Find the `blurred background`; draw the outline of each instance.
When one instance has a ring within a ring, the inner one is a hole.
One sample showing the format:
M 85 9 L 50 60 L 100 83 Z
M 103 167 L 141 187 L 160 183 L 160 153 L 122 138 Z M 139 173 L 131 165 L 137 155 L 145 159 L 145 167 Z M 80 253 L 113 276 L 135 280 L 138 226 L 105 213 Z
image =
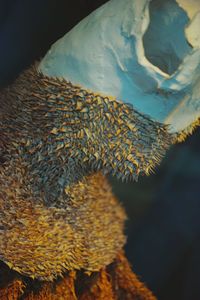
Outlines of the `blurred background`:
M 129 218 L 126 227 L 126 233 L 128 237 L 126 252 L 134 270 L 160 300 L 177 300 L 200 299 L 200 286 L 199 282 L 200 274 L 200 129 L 198 129 L 185 142 L 172 147 L 154 174 L 148 177 L 140 177 L 137 183 L 122 183 L 110 177 L 114 192 L 121 201 L 126 209 Z M 49 48 L 51 44 L 61 37 L 83 18 L 106 1 L 100 0 L 0 0 L 0 84 L 1 88 L 11 83 L 22 70 L 43 56 Z

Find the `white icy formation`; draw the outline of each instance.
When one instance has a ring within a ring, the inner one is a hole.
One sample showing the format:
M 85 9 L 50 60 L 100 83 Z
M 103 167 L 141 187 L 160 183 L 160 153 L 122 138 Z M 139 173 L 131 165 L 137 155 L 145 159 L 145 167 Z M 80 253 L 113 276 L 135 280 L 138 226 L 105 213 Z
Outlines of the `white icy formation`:
M 200 0 L 193 0 L 189 1 L 183 0 L 139 0 L 111 0 L 84 19 L 62 38 L 53 45 L 39 65 L 39 70 L 48 76 L 61 77 L 96 93 L 115 97 L 119 100 L 132 104 L 134 108 L 155 120 L 170 125 L 170 132 L 177 132 L 184 129 L 200 117 Z

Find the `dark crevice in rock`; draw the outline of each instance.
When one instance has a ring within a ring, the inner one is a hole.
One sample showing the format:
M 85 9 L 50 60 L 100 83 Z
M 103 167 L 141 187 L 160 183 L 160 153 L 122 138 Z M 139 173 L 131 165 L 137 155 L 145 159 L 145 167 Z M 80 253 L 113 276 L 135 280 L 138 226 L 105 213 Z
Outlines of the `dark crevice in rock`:
M 152 0 L 149 6 L 150 22 L 146 32 L 143 37 L 143 41 L 145 54 L 146 58 L 154 65 L 166 73 L 170 74 L 170 75 L 176 71 L 186 55 L 190 52 L 191 48 L 186 39 L 184 32 L 185 27 L 186 27 L 189 20 L 187 15 L 185 11 L 179 6 L 175 0 L 168 1 L 164 0 Z

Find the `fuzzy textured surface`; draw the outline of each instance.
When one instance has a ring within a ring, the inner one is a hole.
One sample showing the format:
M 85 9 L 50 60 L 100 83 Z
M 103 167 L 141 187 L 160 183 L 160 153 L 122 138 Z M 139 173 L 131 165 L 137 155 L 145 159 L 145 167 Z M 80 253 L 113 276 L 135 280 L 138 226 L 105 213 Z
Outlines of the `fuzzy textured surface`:
M 29 277 L 45 280 L 52 280 L 67 270 L 78 270 L 82 269 L 88 272 L 98 271 L 112 262 L 125 243 L 123 229 L 126 216 L 122 208 L 113 195 L 110 186 L 102 173 L 110 173 L 124 179 L 137 179 L 140 174 L 149 174 L 177 137 L 169 133 L 166 126 L 153 121 L 148 117 L 140 114 L 130 106 L 113 98 L 95 94 L 63 80 L 49 78 L 37 72 L 36 68 L 32 67 L 21 75 L 13 85 L 3 90 L 0 95 L 0 188 L 0 259 L 13 269 Z
M 36 280 L 30 280 L 19 275 L 18 273 L 6 270 L 6 266 L 0 265 L 0 279 L 4 278 L 4 284 L 0 286 L 0 300 L 6 300 L 10 299 L 15 300 L 21 299 L 26 300 L 69 300 L 121 300 L 155 300 L 155 298 L 152 294 L 137 278 L 132 271 L 123 253 L 119 253 L 116 257 L 113 263 L 97 272 L 88 275 L 81 272 L 72 271 L 65 274 L 53 283 L 47 282 L 42 283 Z M 5 283 L 5 276 L 6 280 L 7 286 Z
M 109 184 L 103 174 L 110 173 L 124 180 L 137 179 L 140 174 L 149 174 L 173 142 L 183 139 L 190 130 L 177 136 L 170 134 L 167 126 L 160 124 L 137 112 L 132 106 L 119 101 L 109 96 L 99 95 L 73 85 L 65 80 L 49 78 L 37 72 L 35 66 L 27 70 L 10 86 L 1 91 L 0 100 L 0 258 L 7 266 L 8 279 L 4 269 L 0 265 L 0 299 L 7 299 L 70 299 L 139 299 L 150 300 L 155 298 L 138 280 L 131 270 L 123 254 L 119 254 L 125 242 L 124 227 L 126 216 L 123 209 L 113 195 Z
M 159 161 L 172 141 L 172 136 L 167 132 L 167 127 L 152 121 L 147 117 L 140 114 L 130 106 L 109 97 L 94 94 L 63 80 L 48 78 L 38 73 L 34 66 L 21 75 L 13 85 L 2 91 L 0 98 L 1 107 L 0 116 L 1 133 L 0 146 L 1 155 L 0 178 L 0 258 L 13 269 L 31 277 L 46 280 L 51 280 L 66 270 L 75 270 L 96 271 L 112 262 L 116 255 L 123 246 L 125 241 L 123 230 L 125 215 L 123 210 L 112 194 L 111 188 L 104 177 L 99 171 L 115 174 L 122 179 L 137 178 L 139 174 L 148 174 Z
M 5 167 L 4 179 L 1 178 L 0 182 L 3 187 L 0 192 L 1 222 L 0 245 L 1 259 L 5 262 L 13 269 L 28 276 L 45 280 L 51 280 L 61 274 L 66 270 L 72 270 L 83 269 L 86 271 L 96 271 L 112 262 L 119 250 L 123 247 L 125 240 L 123 233 L 123 225 L 125 217 L 124 212 L 116 200 L 112 195 L 111 190 L 104 177 L 100 174 L 87 177 L 68 189 L 70 195 L 67 199 L 66 208 L 46 207 L 46 205 L 32 196 L 31 191 L 27 186 L 20 186 L 17 175 L 23 176 L 18 172 L 14 177 L 13 166 L 22 170 L 20 165 L 16 166 L 13 164 L 11 169 Z

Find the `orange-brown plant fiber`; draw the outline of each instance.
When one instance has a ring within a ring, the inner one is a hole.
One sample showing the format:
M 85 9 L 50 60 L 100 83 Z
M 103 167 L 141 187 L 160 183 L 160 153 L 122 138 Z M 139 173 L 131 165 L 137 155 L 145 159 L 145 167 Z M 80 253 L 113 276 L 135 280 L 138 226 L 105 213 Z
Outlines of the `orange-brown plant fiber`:
M 12 271 L 14 274 L 12 281 L 4 282 L 4 286 L 0 288 L 0 299 L 3 300 L 81 300 L 154 300 L 156 299 L 150 291 L 146 288 L 144 284 L 140 282 L 136 276 L 132 271 L 128 262 L 123 253 L 119 253 L 114 262 L 107 267 L 102 269 L 98 272 L 92 273 L 88 275 L 81 272 L 72 271 L 65 274 L 64 277 L 59 279 L 54 282 L 46 282 L 40 283 L 36 280 L 28 281 L 17 273 Z M 1 279 L 3 274 L 4 269 L 1 269 Z
M 122 251 L 126 238 L 124 234 L 124 224 L 126 217 L 124 210 L 113 194 L 110 186 L 104 174 L 110 173 L 122 179 L 136 178 L 142 173 L 148 174 L 159 161 L 171 143 L 172 137 L 167 131 L 167 127 L 155 122 L 137 112 L 131 107 L 115 99 L 94 94 L 63 80 L 48 78 L 39 73 L 33 66 L 19 77 L 13 85 L 1 91 L 0 98 L 0 241 L 0 300 L 65 300 L 113 300 L 117 299 L 150 300 L 156 299 L 133 273 Z

